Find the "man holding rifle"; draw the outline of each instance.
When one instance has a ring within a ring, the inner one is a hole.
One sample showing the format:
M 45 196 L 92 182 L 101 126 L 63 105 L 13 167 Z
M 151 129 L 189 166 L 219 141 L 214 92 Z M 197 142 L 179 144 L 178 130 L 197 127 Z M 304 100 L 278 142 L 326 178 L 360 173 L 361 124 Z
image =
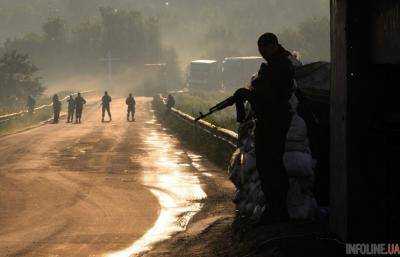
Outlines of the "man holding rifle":
M 242 88 L 236 91 L 234 95 L 212 108 L 208 114 L 201 114 L 198 120 L 212 113 L 223 109 L 231 105 L 236 104 L 238 122 L 243 122 L 245 119 L 244 102 L 249 101 L 256 116 L 255 144 L 257 167 L 262 183 L 262 188 L 266 198 L 268 206 L 262 217 L 261 222 L 267 224 L 288 220 L 289 216 L 287 210 L 286 199 L 289 186 L 288 177 L 283 162 L 283 156 L 285 149 L 286 136 L 289 129 L 292 117 L 291 108 L 289 102 L 294 90 L 294 67 L 291 58 L 291 53 L 286 50 L 279 44 L 278 39 L 273 33 L 265 33 L 259 38 L 258 43 L 259 52 L 267 62 L 262 64 L 258 73 L 253 79 L 249 88 Z
M 266 33 L 259 38 L 258 43 L 259 52 L 267 62 L 262 64 L 257 76 L 252 82 L 251 89 L 254 100 L 256 121 L 255 144 L 257 167 L 262 183 L 263 191 L 269 205 L 266 213 L 264 213 L 263 222 L 268 223 L 272 223 L 286 220 L 289 218 L 287 210 L 286 199 L 289 186 L 288 176 L 283 163 L 283 156 L 285 149 L 285 144 L 292 117 L 291 108 L 289 101 L 293 93 L 294 87 L 294 67 L 291 59 L 291 54 L 280 45 L 276 36 L 271 33 Z

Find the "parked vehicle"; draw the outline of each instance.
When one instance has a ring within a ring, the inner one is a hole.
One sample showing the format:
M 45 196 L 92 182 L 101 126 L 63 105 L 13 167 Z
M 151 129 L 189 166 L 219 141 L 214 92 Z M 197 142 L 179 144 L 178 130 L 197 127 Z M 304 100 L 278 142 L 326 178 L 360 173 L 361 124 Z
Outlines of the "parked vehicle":
M 247 57 L 233 57 L 225 58 L 222 64 L 222 79 L 223 87 L 228 90 L 231 89 L 236 89 L 244 86 L 249 83 L 251 78 L 253 74 L 257 73 L 263 60 L 263 57 L 253 56 L 249 56 Z
M 189 89 L 211 89 L 218 90 L 220 87 L 220 75 L 218 62 L 215 60 L 193 60 L 190 65 L 187 76 L 187 85 Z

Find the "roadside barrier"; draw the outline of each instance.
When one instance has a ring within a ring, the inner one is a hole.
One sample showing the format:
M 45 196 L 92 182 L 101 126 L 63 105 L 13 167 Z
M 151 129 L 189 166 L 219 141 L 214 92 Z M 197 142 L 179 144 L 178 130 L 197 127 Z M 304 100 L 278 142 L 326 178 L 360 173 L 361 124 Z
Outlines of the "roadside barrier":
M 22 110 L 22 111 L 14 113 L 4 115 L 0 116 L 0 125 L 5 125 L 5 123 L 9 122 L 16 119 L 21 118 L 26 115 L 30 115 L 29 114 L 28 110 Z M 39 106 L 34 109 L 34 113 L 40 111 L 50 108 L 53 106 L 53 102 L 49 104 Z M 81 92 L 82 95 L 84 95 L 95 92 L 96 91 L 91 90 L 87 91 Z M 70 96 L 67 96 L 60 100 L 61 102 L 65 102 L 69 97 Z M 76 97 L 77 93 L 76 93 L 71 94 Z
M 38 123 L 46 121 L 52 116 L 47 113 L 48 112 L 52 109 L 53 104 L 51 103 L 39 106 L 35 108 L 33 113 L 32 114 L 27 111 L 29 110 L 23 110 L 19 112 L 4 115 L 0 116 L 0 129 L 6 129 L 10 127 L 15 125 L 15 123 L 22 121 L 30 123 Z M 87 91 L 81 92 L 82 95 L 86 95 L 96 92 L 93 90 L 89 90 Z M 66 101 L 69 97 L 69 95 L 59 100 L 62 102 L 66 102 Z M 77 96 L 77 93 L 74 93 L 73 96 Z
M 173 130 L 191 144 L 195 146 L 204 152 L 206 151 L 212 158 L 214 155 L 216 161 L 222 165 L 226 165 L 232 154 L 237 148 L 238 134 L 232 131 L 214 125 L 203 120 L 195 122 L 195 118 L 175 108 L 167 109 L 165 99 L 160 95 L 158 95 L 153 97 L 153 106 L 157 115 L 161 121 L 169 120 L 165 124 L 169 127 L 174 126 Z

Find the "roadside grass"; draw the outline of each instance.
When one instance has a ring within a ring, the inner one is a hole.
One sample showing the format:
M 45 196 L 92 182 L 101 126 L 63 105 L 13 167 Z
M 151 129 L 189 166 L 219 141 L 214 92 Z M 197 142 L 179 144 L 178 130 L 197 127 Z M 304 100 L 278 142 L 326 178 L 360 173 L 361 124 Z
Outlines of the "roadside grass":
M 165 106 L 155 99 L 153 103 L 155 114 L 160 122 L 179 139 L 183 146 L 195 151 L 201 155 L 205 156 L 215 164 L 224 169 L 231 158 L 234 148 L 226 142 L 217 138 L 211 133 L 207 133 L 200 129 L 198 129 L 174 115 L 166 111 Z
M 27 109 L 26 102 L 21 100 L 16 102 L 10 103 L 0 103 L 0 116 L 5 115 L 12 113 L 16 113 Z M 36 107 L 49 104 L 53 101 L 52 100 L 53 95 L 47 95 L 46 94 L 39 96 L 36 100 L 36 102 L 35 107 Z M 72 93 L 72 91 L 62 91 L 57 93 L 60 99 L 62 99 Z
M 22 130 L 36 125 L 51 118 L 53 114 L 52 109 L 50 108 L 43 108 L 43 109 L 36 111 L 32 114 L 27 113 L 17 118 L 13 118 L 7 121 L 0 121 L 0 136 L 8 134 Z
M 52 118 L 53 114 L 53 110 L 52 107 L 46 107 L 38 110 L 35 110 L 33 114 L 25 113 L 21 115 L 5 120 L 0 120 L 0 136 L 5 135 L 23 130 L 37 125 Z M 36 107 L 50 104 L 52 101 L 52 96 L 45 96 L 45 95 L 37 99 Z M 0 113 L 0 115 L 26 110 L 26 107 L 21 104 L 19 109 L 15 108 L 4 108 L 0 111 L 4 111 L 4 113 Z M 67 96 L 72 92 L 69 91 L 63 91 L 58 93 L 60 100 Z M 62 111 L 66 111 L 66 105 L 64 100 L 62 106 Z M 7 109 L 7 113 L 5 110 Z
M 232 93 L 228 92 L 217 92 L 197 91 L 192 92 L 180 93 L 175 95 L 176 104 L 175 108 L 194 117 L 198 117 L 199 112 L 206 113 L 209 109 L 232 95 Z M 205 119 L 207 121 L 217 126 L 228 129 L 233 131 L 237 131 L 236 112 L 234 106 L 232 106 L 213 114 Z

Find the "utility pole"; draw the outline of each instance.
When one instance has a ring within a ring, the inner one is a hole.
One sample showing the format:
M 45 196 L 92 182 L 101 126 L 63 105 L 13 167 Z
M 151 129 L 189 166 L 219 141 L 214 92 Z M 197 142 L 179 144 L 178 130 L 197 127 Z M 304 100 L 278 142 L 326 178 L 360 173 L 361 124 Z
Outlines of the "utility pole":
M 102 60 L 100 61 L 107 62 L 108 70 L 108 87 L 110 88 L 112 84 L 112 62 L 122 60 L 118 58 L 113 58 L 111 52 L 112 51 L 108 51 L 106 58 L 99 59 Z

